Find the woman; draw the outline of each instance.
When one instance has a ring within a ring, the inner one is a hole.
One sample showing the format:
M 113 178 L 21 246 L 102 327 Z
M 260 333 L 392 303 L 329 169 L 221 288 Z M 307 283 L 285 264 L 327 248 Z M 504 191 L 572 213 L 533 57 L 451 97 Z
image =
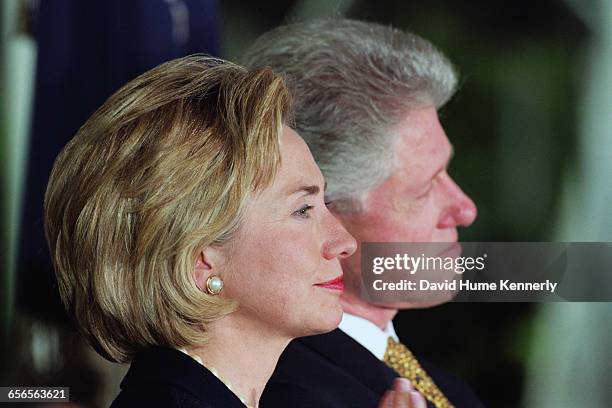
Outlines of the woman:
M 292 338 L 328 331 L 338 326 L 342 313 L 338 299 L 343 287 L 339 260 L 354 253 L 356 243 L 328 211 L 323 198 L 324 180 L 303 140 L 286 125 L 289 97 L 281 79 L 268 70 L 252 72 L 227 62 L 203 56 L 193 56 L 168 62 L 138 77 L 116 92 L 83 126 L 56 159 L 45 198 L 46 231 L 63 302 L 90 343 L 103 357 L 116 362 L 133 361 L 114 406 L 221 407 L 255 406 L 281 352 Z M 407 393 L 399 393 L 396 399 L 408 401 Z M 395 404 L 392 397 L 384 404 Z

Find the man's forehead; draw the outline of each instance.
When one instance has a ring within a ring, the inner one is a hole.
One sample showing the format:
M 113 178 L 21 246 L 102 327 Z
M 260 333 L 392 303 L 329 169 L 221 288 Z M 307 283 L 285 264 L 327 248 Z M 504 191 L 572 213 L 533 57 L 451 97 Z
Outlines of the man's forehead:
M 414 137 L 414 134 L 407 133 L 398 137 L 393 149 L 393 164 L 392 177 L 401 179 L 403 185 L 413 186 L 417 187 L 428 181 L 447 168 L 454 153 L 453 147 L 443 131 L 419 133 L 418 137 Z
M 404 113 L 396 125 L 390 131 L 401 139 L 416 146 L 429 143 L 441 145 L 444 141 L 449 142 L 440 122 L 435 107 L 427 107 L 408 110 Z
M 454 148 L 443 131 L 433 131 L 430 132 L 406 133 L 398 136 L 392 148 L 395 159 L 401 161 L 407 160 L 421 162 L 430 162 L 435 161 L 436 163 L 440 161 L 447 162 L 454 156 Z

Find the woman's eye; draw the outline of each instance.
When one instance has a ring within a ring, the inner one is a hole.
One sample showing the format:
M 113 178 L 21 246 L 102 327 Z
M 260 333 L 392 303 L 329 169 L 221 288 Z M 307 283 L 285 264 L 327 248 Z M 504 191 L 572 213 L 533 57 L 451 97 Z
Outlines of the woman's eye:
M 323 204 L 325 204 L 325 206 L 329 208 L 334 202 L 332 201 L 327 201 Z
M 313 210 L 314 206 L 308 205 L 304 205 L 299 209 L 294 212 L 293 215 L 304 218 L 308 218 L 309 217 L 308 213 L 312 208 Z

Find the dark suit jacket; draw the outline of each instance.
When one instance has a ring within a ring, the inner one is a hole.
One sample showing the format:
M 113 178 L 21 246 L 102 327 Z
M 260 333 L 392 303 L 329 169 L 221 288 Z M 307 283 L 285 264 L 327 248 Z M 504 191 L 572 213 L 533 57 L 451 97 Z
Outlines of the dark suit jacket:
M 330 333 L 298 339 L 291 342 L 281 357 L 274 373 L 267 385 L 260 401 L 260 408 L 376 408 L 382 396 L 391 386 L 398 374 L 378 359 L 366 349 L 339 329 Z M 484 406 L 466 385 L 420 359 L 420 363 L 449 400 L 458 408 L 483 408 Z
M 204 367 L 190 357 L 175 349 L 158 347 L 146 350 L 138 354 L 133 360 L 129 370 L 121 384 L 122 390 L 110 408 L 145 407 L 218 408 L 245 408 L 241 401 L 214 375 Z

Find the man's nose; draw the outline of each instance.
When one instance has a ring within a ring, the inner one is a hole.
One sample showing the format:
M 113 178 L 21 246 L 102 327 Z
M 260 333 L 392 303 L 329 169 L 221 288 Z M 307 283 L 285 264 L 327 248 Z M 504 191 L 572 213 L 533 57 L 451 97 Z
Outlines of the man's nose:
M 447 199 L 438 223 L 438 228 L 454 228 L 458 226 L 466 227 L 472 224 L 476 218 L 477 214 L 477 207 L 470 197 L 460 188 L 450 176 L 446 175 L 446 179 L 443 183 L 444 193 Z

